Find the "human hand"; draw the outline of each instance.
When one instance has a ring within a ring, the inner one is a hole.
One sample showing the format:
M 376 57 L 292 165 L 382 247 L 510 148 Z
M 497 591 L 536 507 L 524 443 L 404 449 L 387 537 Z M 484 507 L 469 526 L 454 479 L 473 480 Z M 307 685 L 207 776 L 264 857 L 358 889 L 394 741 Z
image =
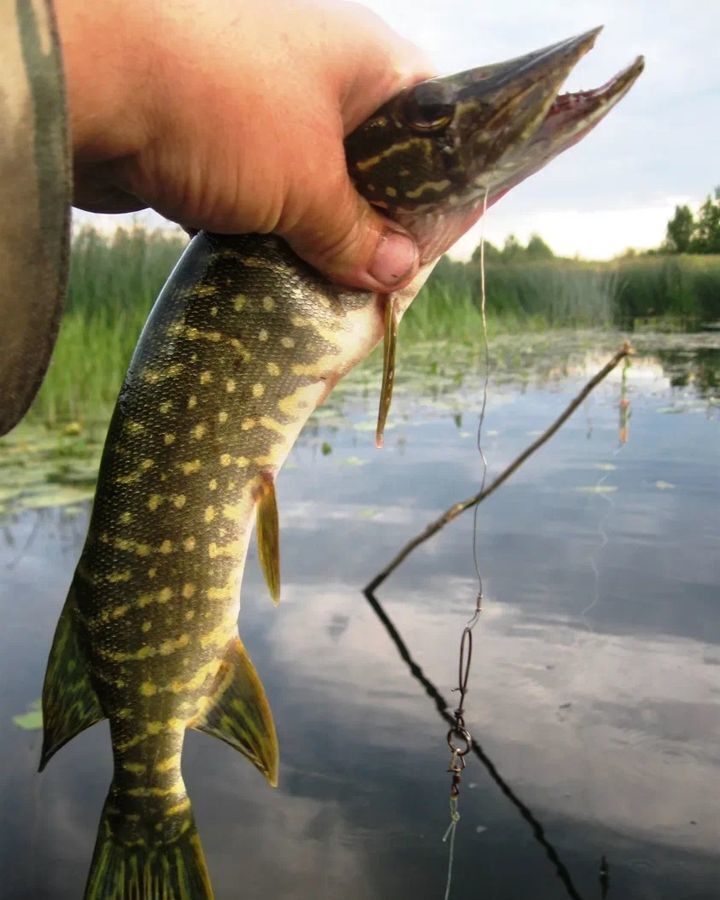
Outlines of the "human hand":
M 89 5 L 85 0 L 55 0 L 66 74 L 74 165 L 75 205 L 96 212 L 128 212 L 150 207 L 187 227 L 224 233 L 275 232 L 283 236 L 300 256 L 335 281 L 354 287 L 387 291 L 407 284 L 418 269 L 414 243 L 400 227 L 383 217 L 355 192 L 346 170 L 342 139 L 401 88 L 431 74 L 422 56 L 363 7 L 338 0 L 130 0 L 107 0 Z

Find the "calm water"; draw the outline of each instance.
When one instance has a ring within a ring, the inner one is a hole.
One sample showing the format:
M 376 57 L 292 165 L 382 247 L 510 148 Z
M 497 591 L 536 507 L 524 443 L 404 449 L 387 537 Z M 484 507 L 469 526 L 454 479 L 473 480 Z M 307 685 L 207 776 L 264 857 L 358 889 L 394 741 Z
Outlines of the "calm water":
M 627 374 L 628 425 L 620 443 L 620 371 L 609 378 L 554 439 L 479 509 L 478 549 L 485 590 L 485 610 L 477 628 L 466 719 L 483 755 L 470 755 L 462 782 L 451 897 L 507 900 L 606 897 L 625 900 L 717 900 L 720 895 L 720 568 L 718 557 L 720 481 L 720 336 L 638 339 L 639 352 Z M 362 374 L 308 426 L 280 480 L 284 586 L 281 607 L 272 609 L 252 552 L 243 587 L 242 634 L 267 688 L 281 740 L 281 786 L 273 792 L 237 753 L 204 735 L 189 734 L 183 764 L 218 899 L 268 897 L 297 900 L 443 900 L 449 849 L 441 840 L 449 822 L 446 729 L 433 700 L 410 670 L 361 588 L 401 546 L 444 508 L 476 491 L 481 474 L 475 436 L 483 380 L 471 362 L 444 348 L 425 347 L 400 360 L 401 383 L 384 452 L 374 451 L 371 424 L 377 396 L 377 371 Z M 42 776 L 35 775 L 41 733 L 19 729 L 11 720 L 39 697 L 47 650 L 88 523 L 85 507 L 5 512 L 0 545 L 2 629 L 0 633 L 0 896 L 5 900 L 77 900 L 81 895 L 110 774 L 110 747 L 104 723 L 81 735 L 59 753 Z M 422 674 L 452 703 L 459 636 L 475 600 L 471 515 L 464 516 L 414 554 L 379 590 L 378 599 Z M 483 442 L 492 477 L 543 430 L 620 342 L 616 337 L 498 339 Z

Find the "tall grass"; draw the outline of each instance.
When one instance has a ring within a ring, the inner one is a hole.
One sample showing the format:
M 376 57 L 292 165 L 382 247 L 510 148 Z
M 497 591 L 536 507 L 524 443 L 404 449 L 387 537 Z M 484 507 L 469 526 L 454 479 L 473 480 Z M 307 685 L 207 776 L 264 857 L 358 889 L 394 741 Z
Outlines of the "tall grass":
M 614 316 L 617 321 L 624 324 L 632 323 L 639 319 L 658 318 L 675 319 L 681 328 L 686 328 L 702 322 L 717 322 L 720 318 L 720 255 L 672 255 L 639 257 L 620 260 L 617 265 L 617 288 L 615 294 Z
M 66 311 L 49 371 L 29 415 L 50 424 L 75 420 L 88 421 L 106 419 L 112 409 L 140 331 L 158 293 L 186 243 L 182 236 L 161 232 L 149 232 L 139 227 L 128 230 L 120 229 L 108 237 L 91 228 L 83 228 L 73 239 Z
M 74 236 L 67 309 L 50 369 L 30 416 L 49 424 L 78 420 L 88 423 L 105 420 L 111 411 L 140 330 L 158 292 L 186 243 L 180 235 L 134 228 L 107 236 L 87 227 Z M 486 266 L 487 310 L 490 332 L 539 330 L 547 327 L 632 325 L 637 322 L 673 317 L 685 328 L 699 321 L 720 321 L 720 256 L 649 256 L 602 264 L 557 259 L 517 263 L 493 261 Z M 477 341 L 480 328 L 480 271 L 477 263 L 459 263 L 444 258 L 403 321 L 403 340 Z

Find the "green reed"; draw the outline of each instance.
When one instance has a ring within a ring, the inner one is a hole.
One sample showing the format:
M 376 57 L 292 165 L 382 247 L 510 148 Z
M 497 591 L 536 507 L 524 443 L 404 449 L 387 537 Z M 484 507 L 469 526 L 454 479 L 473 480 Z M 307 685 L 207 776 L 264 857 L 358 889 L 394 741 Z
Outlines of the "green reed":
M 67 309 L 50 369 L 29 418 L 50 425 L 75 421 L 85 423 L 104 422 L 110 414 L 140 331 L 157 294 L 186 243 L 179 234 L 133 228 L 107 236 L 89 227 L 78 231 L 73 242 Z M 720 256 L 644 256 L 604 264 L 556 259 L 520 262 L 491 261 L 486 265 L 486 305 L 489 333 L 537 331 L 560 327 L 625 327 L 673 318 L 686 328 L 695 322 L 720 320 Z M 402 323 L 401 338 L 404 342 L 438 340 L 477 343 L 481 332 L 480 301 L 480 270 L 477 262 L 461 263 L 443 259 Z
M 73 239 L 66 310 L 49 370 L 39 394 L 30 412 L 30 417 L 51 424 L 76 420 L 89 422 L 107 419 L 113 406 L 142 326 L 158 293 L 186 243 L 182 236 L 165 232 L 150 232 L 138 227 L 129 230 L 119 229 L 110 237 L 90 228 L 82 228 Z

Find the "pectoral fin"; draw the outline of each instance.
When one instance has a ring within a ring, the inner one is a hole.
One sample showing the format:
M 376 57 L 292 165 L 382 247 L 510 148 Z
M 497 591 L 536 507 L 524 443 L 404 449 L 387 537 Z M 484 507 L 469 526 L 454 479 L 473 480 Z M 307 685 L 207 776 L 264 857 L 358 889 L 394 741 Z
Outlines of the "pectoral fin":
M 77 734 L 104 718 L 97 695 L 91 683 L 85 657 L 78 634 L 77 610 L 73 589 L 71 588 L 57 626 L 47 666 L 42 701 L 44 739 L 39 769 L 42 771 L 53 754 Z
M 385 327 L 383 351 L 383 372 L 376 433 L 376 448 L 382 448 L 384 443 L 384 431 L 392 397 L 394 382 L 397 339 L 399 319 L 394 298 L 391 294 L 387 299 L 385 311 Z
M 280 599 L 280 565 L 279 542 L 279 520 L 274 479 L 268 475 L 263 481 L 262 487 L 257 506 L 257 541 L 259 558 L 262 570 L 273 601 L 276 605 Z
M 229 644 L 223 661 L 211 702 L 202 719 L 194 724 L 194 728 L 221 739 L 241 752 L 263 773 L 273 787 L 277 785 L 278 759 L 278 743 L 272 713 L 261 681 L 239 637 Z

